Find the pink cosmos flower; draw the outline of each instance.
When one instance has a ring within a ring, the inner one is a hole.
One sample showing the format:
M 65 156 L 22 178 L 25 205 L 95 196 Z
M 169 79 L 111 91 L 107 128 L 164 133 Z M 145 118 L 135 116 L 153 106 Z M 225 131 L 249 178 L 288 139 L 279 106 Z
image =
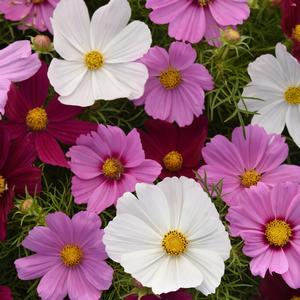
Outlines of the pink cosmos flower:
M 157 24 L 169 24 L 168 32 L 170 37 L 173 37 L 178 40 L 188 41 L 192 43 L 198 43 L 204 36 L 210 44 L 220 45 L 219 36 L 220 38 L 220 29 L 223 29 L 225 26 L 242 24 L 244 20 L 249 17 L 250 11 L 247 0 L 162 0 L 147 0 L 146 7 L 154 10 L 150 14 L 150 19 Z
M 244 254 L 252 258 L 250 268 L 253 275 L 258 275 L 265 278 L 266 272 L 281 274 L 286 283 L 292 288 L 300 288 L 300 270 L 299 266 L 300 258 L 300 185 L 289 182 L 276 185 L 272 190 L 263 185 L 255 189 L 251 188 L 245 193 L 238 206 L 230 207 L 227 219 L 230 223 L 230 231 L 233 236 L 241 236 L 245 244 L 243 250 Z
M 79 107 L 64 105 L 59 102 L 56 95 L 46 104 L 46 100 L 48 96 L 49 82 L 47 75 L 48 66 L 43 62 L 42 66 L 36 74 L 28 80 L 22 82 L 17 86 L 12 84 L 8 96 L 9 100 L 6 107 L 5 120 L 0 121 L 0 127 L 8 131 L 14 139 L 21 139 L 30 141 L 34 146 L 40 160 L 48 164 L 65 167 L 69 167 L 65 155 L 57 141 L 67 144 L 74 144 L 77 137 L 81 134 L 96 130 L 97 124 L 73 119 L 84 110 Z
M 29 41 L 18 41 L 11 44 L 5 48 L 0 50 L 0 115 L 4 113 L 4 108 L 6 104 L 7 100 L 7 93 L 10 88 L 11 82 L 18 82 L 27 79 L 36 73 L 41 66 L 41 62 L 38 58 L 37 54 L 31 54 L 31 47 Z
M 288 153 L 288 146 L 285 142 L 284 138 L 276 134 L 269 134 L 262 128 L 256 125 L 249 125 L 244 128 L 245 132 L 242 127 L 234 128 L 231 141 L 221 135 L 216 136 L 203 148 L 202 153 L 206 165 L 200 167 L 199 172 L 200 176 L 207 181 L 207 185 L 217 184 L 222 181 L 222 186 L 223 200 L 229 205 L 233 205 L 237 204 L 239 200 L 250 187 L 257 188 L 261 185 L 265 185 L 272 187 L 278 183 L 290 181 L 300 183 L 300 167 L 292 165 L 281 164 L 286 160 Z
M 213 80 L 207 69 L 203 65 L 195 63 L 197 54 L 190 44 L 178 42 L 173 42 L 170 46 L 169 53 L 163 48 L 155 46 L 149 50 L 149 52 L 140 60 L 147 66 L 149 73 L 149 80 L 146 82 L 144 95 L 133 102 L 137 105 L 145 104 L 145 109 L 146 113 L 156 119 L 165 120 L 169 122 L 177 122 L 179 126 L 183 127 L 192 123 L 194 116 L 200 116 L 204 108 L 204 90 L 209 90 L 213 89 Z
M 117 199 L 125 193 L 134 191 L 136 183 L 151 183 L 157 178 L 161 171 L 161 166 L 155 160 L 146 159 L 138 132 L 134 128 L 127 136 L 119 127 L 99 125 L 97 132 L 92 132 L 87 135 L 81 135 L 77 140 L 75 146 L 71 147 L 67 155 L 71 159 L 70 166 L 72 171 L 75 175 L 72 180 L 72 192 L 75 198 L 76 204 L 88 203 L 87 209 L 98 213 L 101 212 L 111 205 L 116 203 Z
M 9 0 L 1 0 L 0 7 L 0 12 L 4 14 L 4 17 L 8 20 L 17 21 L 21 21 L 23 25 L 19 25 L 18 29 L 24 30 L 30 27 L 33 27 L 40 31 L 45 31 L 48 29 L 52 34 L 52 28 L 50 20 L 51 16 L 52 18 L 53 11 L 59 1 L 60 0 L 19 0 L 15 1 Z
M 87 212 L 80 212 L 75 215 L 71 219 L 62 212 L 57 212 L 46 216 L 46 222 L 47 226 L 37 226 L 31 230 L 21 245 L 36 253 L 28 257 L 17 259 L 15 263 L 19 278 L 23 280 L 30 280 L 42 277 L 37 289 L 39 296 L 44 300 L 62 300 L 68 295 L 71 300 L 98 300 L 101 296 L 101 291 L 106 290 L 110 287 L 112 280 L 113 269 L 104 261 L 107 257 L 102 240 L 104 231 L 100 229 L 101 223 L 99 218 L 96 214 Z

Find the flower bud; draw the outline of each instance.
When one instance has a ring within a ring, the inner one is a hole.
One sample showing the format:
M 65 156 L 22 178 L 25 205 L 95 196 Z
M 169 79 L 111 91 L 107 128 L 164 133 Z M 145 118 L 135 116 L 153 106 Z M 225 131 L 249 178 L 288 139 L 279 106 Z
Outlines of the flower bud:
M 33 200 L 29 198 L 30 199 L 26 199 L 21 203 L 20 207 L 20 211 L 24 212 L 22 213 L 29 211 L 33 204 Z
M 236 30 L 232 28 L 229 27 L 225 29 L 223 33 L 223 38 L 228 42 L 235 43 L 239 41 L 240 41 L 241 37 L 240 33 Z
M 32 38 L 33 49 L 38 52 L 51 52 L 53 49 L 53 45 L 50 38 L 48 36 L 39 34 Z

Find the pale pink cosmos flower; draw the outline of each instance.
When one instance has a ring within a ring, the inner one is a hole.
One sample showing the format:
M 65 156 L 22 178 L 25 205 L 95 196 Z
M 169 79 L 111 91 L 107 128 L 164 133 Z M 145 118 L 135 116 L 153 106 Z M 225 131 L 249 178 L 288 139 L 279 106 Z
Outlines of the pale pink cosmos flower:
M 146 7 L 153 10 L 150 14 L 150 19 L 157 24 L 169 24 L 168 32 L 170 37 L 173 37 L 178 40 L 188 41 L 192 43 L 198 43 L 204 36 L 209 43 L 216 46 L 220 46 L 220 30 L 225 28 L 227 26 L 234 26 L 240 24 L 249 17 L 250 11 L 247 0 L 162 0 L 147 0 Z
M 118 198 L 122 196 L 125 192 L 134 192 L 136 183 L 152 183 L 158 176 L 161 172 L 161 165 L 152 159 L 145 159 L 145 155 L 138 132 L 135 128 L 127 135 L 119 128 L 115 126 L 109 126 L 99 125 L 97 131 L 93 131 L 87 135 L 81 135 L 77 140 L 75 146 L 71 147 L 66 156 L 71 157 L 70 166 L 71 170 L 75 175 L 72 180 L 72 192 L 75 198 L 76 204 L 88 203 L 87 210 L 99 213 L 117 202 Z
M 290 181 L 296 183 L 300 183 L 300 166 L 282 164 L 286 159 L 288 155 L 288 146 L 285 142 L 284 138 L 276 134 L 268 134 L 263 128 L 256 125 L 249 125 L 244 128 L 240 127 L 234 129 L 232 135 L 231 141 L 221 135 L 215 136 L 202 150 L 203 158 L 206 164 L 199 169 L 199 174 L 206 182 L 210 186 L 219 184 L 222 185 L 222 198 L 229 206 L 238 204 L 239 200 L 250 187 L 254 189 L 262 185 L 272 187 L 278 183 Z
M 5 18 L 12 21 L 21 21 L 22 23 L 18 28 L 23 30 L 31 27 L 35 28 L 40 31 L 44 31 L 49 30 L 52 34 L 52 28 L 50 20 L 51 16 L 52 18 L 53 11 L 59 1 L 60 0 L 1 0 L 0 7 L 0 13 L 3 13 Z
M 175 121 L 180 127 L 190 125 L 193 121 L 194 117 L 199 117 L 202 113 L 204 109 L 204 102 L 205 94 L 204 90 L 208 91 L 213 89 L 213 80 L 207 69 L 202 65 L 195 62 L 197 54 L 190 44 L 179 42 L 173 42 L 170 46 L 168 53 L 164 48 L 156 46 L 150 49 L 148 53 L 144 55 L 141 61 L 147 66 L 149 73 L 149 80 L 146 82 L 144 95 L 140 98 L 134 101 L 134 105 L 139 105 L 144 104 L 146 113 L 156 119 L 164 120 L 171 123 Z
M 275 186 L 272 190 L 263 185 L 256 189 L 251 188 L 245 193 L 238 206 L 230 207 L 227 219 L 230 223 L 230 233 L 234 236 L 241 236 L 244 241 L 244 246 L 243 250 L 244 254 L 252 258 L 250 264 L 250 268 L 253 275 L 265 276 L 267 272 L 280 274 L 285 281 L 290 287 L 295 289 L 300 288 L 300 270 L 299 266 L 300 260 L 300 185 L 295 183 L 287 182 Z
M 31 77 L 37 72 L 41 65 L 41 63 L 37 55 L 31 53 L 31 47 L 29 41 L 18 41 L 11 44 L 5 48 L 0 50 L 0 114 L 4 114 L 4 108 L 6 104 L 7 100 L 7 94 L 10 88 L 11 82 L 17 82 L 25 80 Z

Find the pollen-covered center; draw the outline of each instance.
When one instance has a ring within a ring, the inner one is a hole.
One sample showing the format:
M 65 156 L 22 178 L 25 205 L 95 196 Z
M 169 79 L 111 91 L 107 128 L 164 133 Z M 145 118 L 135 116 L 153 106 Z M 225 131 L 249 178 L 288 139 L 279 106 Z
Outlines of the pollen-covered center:
M 102 167 L 102 171 L 105 177 L 107 177 L 111 179 L 118 180 L 120 179 L 124 172 L 124 168 L 122 164 L 118 159 L 113 158 L 110 158 L 106 159 Z
M 3 196 L 1 195 L 5 192 L 6 188 L 7 190 L 6 181 L 4 177 L 0 175 L 0 196 Z
M 174 256 L 178 256 L 183 254 L 186 250 L 188 245 L 188 241 L 184 234 L 183 234 L 177 230 L 171 230 L 164 235 L 162 242 L 162 247 L 168 255 Z
M 279 220 L 275 219 L 267 224 L 265 228 L 265 236 L 270 245 L 274 246 L 281 247 L 285 246 L 289 241 L 292 236 L 292 230 L 290 225 L 286 222 L 282 220 Z
M 34 131 L 39 131 L 45 129 L 47 125 L 48 119 L 47 114 L 44 108 L 40 107 L 36 107 L 36 108 L 29 110 L 29 111 L 26 117 L 26 124 L 28 127 L 30 129 Z
M 260 180 L 262 176 L 260 173 L 259 173 L 254 169 L 249 169 L 251 170 L 246 170 L 240 177 L 240 179 L 241 185 L 248 188 L 252 186 L 257 185 L 257 184 Z
M 93 50 L 91 51 L 86 53 L 84 59 L 85 64 L 89 70 L 97 70 L 103 66 L 104 62 L 104 58 L 102 54 L 98 51 L 97 50 Z
M 32 0 L 30 1 L 34 4 L 39 4 L 44 2 L 44 0 Z
M 81 261 L 83 255 L 82 251 L 79 246 L 71 244 L 67 244 L 69 245 L 64 246 L 60 253 L 60 255 L 61 259 L 65 266 L 70 267 L 72 267 L 78 265 Z
M 297 24 L 293 30 L 292 35 L 293 38 L 299 42 L 300 42 L 300 24 L 298 24 L 298 26 Z M 298 299 L 300 300 L 300 298 Z
M 180 170 L 182 167 L 183 162 L 183 158 L 181 154 L 177 151 L 171 151 L 165 155 L 163 159 L 163 163 L 166 169 L 172 172 L 176 172 Z
M 181 82 L 181 73 L 177 70 L 173 68 L 170 68 L 165 71 L 161 72 L 160 76 L 159 77 L 160 82 L 163 86 L 164 88 L 169 89 L 173 89 L 177 87 Z
M 290 104 L 295 104 L 293 105 L 300 104 L 300 87 L 289 87 L 285 92 L 284 94 L 286 102 L 288 102 Z
M 300 300 L 300 296 L 294 296 L 289 300 Z
M 211 0 L 197 0 L 199 5 L 202 7 L 208 6 L 210 4 Z

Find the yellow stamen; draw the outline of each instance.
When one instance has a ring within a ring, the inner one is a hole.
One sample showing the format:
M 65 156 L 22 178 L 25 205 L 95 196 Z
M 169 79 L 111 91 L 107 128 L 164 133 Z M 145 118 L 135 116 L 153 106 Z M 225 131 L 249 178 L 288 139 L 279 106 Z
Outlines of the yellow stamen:
M 257 185 L 257 184 L 260 180 L 262 176 L 262 175 L 258 173 L 255 169 L 249 169 L 251 170 L 247 170 L 240 176 L 240 180 L 242 185 L 243 186 L 248 188 L 252 186 Z
M 4 177 L 0 175 L 0 197 L 1 197 L 7 188 L 6 181 Z
M 186 250 L 188 245 L 188 241 L 184 234 L 176 230 L 171 230 L 164 235 L 162 242 L 162 247 L 168 255 L 173 256 L 178 256 L 183 254 Z
M 44 0 L 32 0 L 30 1 L 34 4 L 39 4 L 44 2 Z
M 292 230 L 289 224 L 283 220 L 279 220 L 275 219 L 267 224 L 265 230 L 265 234 L 266 238 L 270 245 L 274 246 L 281 247 L 285 246 L 289 241 L 292 236 Z
M 199 5 L 202 7 L 208 6 L 210 4 L 211 0 L 198 0 Z
M 45 129 L 47 125 L 48 119 L 45 109 L 44 109 L 40 107 L 36 107 L 38 108 L 31 109 L 28 113 L 26 117 L 26 123 L 30 130 L 37 131 Z
M 289 87 L 285 92 L 284 94 L 286 102 L 288 102 L 290 104 L 297 105 L 295 104 L 300 104 L 300 87 Z
M 102 167 L 102 171 L 104 175 L 105 176 L 111 179 L 118 180 L 119 180 L 124 172 L 124 168 L 122 164 L 118 159 L 113 158 L 110 158 L 106 159 Z
M 171 151 L 164 156 L 163 161 L 164 165 L 166 169 L 172 172 L 175 172 L 179 171 L 182 167 L 183 162 L 183 158 L 181 154 L 177 151 Z
M 297 24 L 293 30 L 292 35 L 293 38 L 299 42 L 300 42 L 300 24 L 298 24 L 298 26 Z
M 86 53 L 84 59 L 85 64 L 89 70 L 97 70 L 102 67 L 104 63 L 104 59 L 103 54 L 102 54 L 97 50 L 93 50 L 91 51 Z
M 159 77 L 160 82 L 163 86 L 164 88 L 169 89 L 173 89 L 177 87 L 181 82 L 181 73 L 177 70 L 173 68 L 169 68 L 168 70 L 161 72 L 160 76 Z
M 65 266 L 70 267 L 71 267 L 75 266 L 79 264 L 81 260 L 83 255 L 82 251 L 79 247 L 79 246 L 71 244 L 67 244 L 61 251 L 60 254 L 61 259 Z
M 291 300 L 300 300 L 300 296 L 295 296 L 290 299 Z

